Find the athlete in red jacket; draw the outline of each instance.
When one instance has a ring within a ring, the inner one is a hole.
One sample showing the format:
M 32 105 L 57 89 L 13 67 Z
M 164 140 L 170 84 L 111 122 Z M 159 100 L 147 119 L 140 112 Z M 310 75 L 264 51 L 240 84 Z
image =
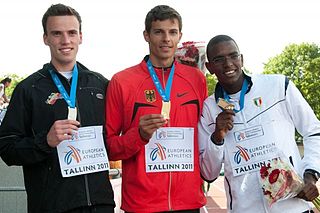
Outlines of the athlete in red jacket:
M 145 39 L 149 44 L 150 54 L 139 64 L 124 70 L 114 75 L 109 85 L 107 93 L 107 144 L 110 160 L 122 160 L 123 175 L 122 180 L 122 204 L 121 208 L 127 212 L 157 212 L 170 211 L 197 212 L 206 202 L 201 186 L 202 182 L 200 175 L 199 168 L 197 125 L 204 100 L 207 96 L 207 90 L 205 77 L 198 69 L 181 64 L 174 60 L 174 54 L 181 37 L 181 17 L 175 10 L 167 6 L 156 6 L 147 14 L 144 35 Z

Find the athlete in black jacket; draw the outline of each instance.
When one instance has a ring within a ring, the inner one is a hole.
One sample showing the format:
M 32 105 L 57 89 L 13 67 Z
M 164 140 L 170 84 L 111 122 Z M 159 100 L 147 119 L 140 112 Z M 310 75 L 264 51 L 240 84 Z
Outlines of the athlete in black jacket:
M 81 27 L 81 18 L 75 10 L 62 4 L 57 4 L 50 7 L 43 17 L 44 43 L 50 47 L 51 55 L 51 62 L 44 65 L 42 69 L 34 73 L 18 84 L 13 93 L 6 115 L 0 128 L 0 156 L 7 165 L 23 165 L 24 179 L 28 201 L 28 213 L 58 212 L 113 212 L 114 207 L 113 192 L 108 176 L 108 172 L 99 172 L 69 177 L 62 177 L 56 146 L 62 141 L 70 138 L 72 131 L 80 127 L 101 125 L 104 127 L 105 120 L 104 111 L 105 100 L 104 99 L 108 81 L 100 74 L 91 71 L 75 60 L 78 47 L 82 40 Z M 75 104 L 77 111 L 76 120 L 67 120 L 68 114 L 68 105 L 55 84 L 51 75 L 50 70 L 58 76 L 67 94 L 70 94 L 71 85 L 75 78 L 72 77 L 74 67 L 78 67 L 78 77 Z

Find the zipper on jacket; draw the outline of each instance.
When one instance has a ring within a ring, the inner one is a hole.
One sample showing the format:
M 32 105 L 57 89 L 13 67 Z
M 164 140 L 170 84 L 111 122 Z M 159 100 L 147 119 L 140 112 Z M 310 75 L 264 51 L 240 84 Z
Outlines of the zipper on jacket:
M 172 174 L 173 173 L 169 172 L 169 184 L 168 188 L 169 186 L 168 191 L 168 203 L 169 211 L 170 211 L 174 210 L 172 209 L 171 196 L 172 180 Z M 162 74 L 163 86 L 164 90 L 166 86 L 165 75 L 164 77 L 165 70 L 166 69 L 162 68 Z M 170 119 L 169 119 L 167 124 L 169 128 L 170 124 Z
M 168 197 L 168 203 L 169 211 L 173 211 L 172 207 L 171 198 L 171 194 L 172 178 L 172 174 L 173 173 L 169 172 L 169 182 Z M 163 89 L 167 88 L 166 87 L 166 80 L 164 76 L 165 70 L 166 69 L 162 68 L 162 73 Z M 167 124 L 169 128 L 170 125 L 170 119 L 168 119 L 168 123 Z M 170 115 L 170 112 L 169 113 Z
M 91 206 L 92 205 L 89 191 L 88 175 L 84 175 L 84 182 L 86 193 L 87 200 L 88 206 Z M 78 101 L 76 100 L 77 109 L 78 119 L 80 123 L 80 127 L 81 126 L 81 122 L 80 111 Z
M 84 175 L 85 189 L 86 197 L 88 206 L 91 206 L 92 205 L 91 200 L 89 189 L 88 178 L 87 174 Z M 77 111 L 78 119 L 81 125 L 81 123 L 80 112 L 78 103 L 76 100 L 77 105 L 78 113 Z
M 86 173 L 84 176 L 85 188 L 86 197 L 87 201 L 87 205 L 90 206 L 92 205 L 89 191 L 88 177 Z M 77 98 L 76 99 L 76 103 L 77 111 L 78 120 L 80 123 L 80 127 L 81 125 L 81 118 L 80 109 Z M 79 91 L 83 88 L 79 87 Z
M 77 98 L 76 97 L 76 101 L 77 113 L 78 119 L 80 123 L 80 127 L 81 125 L 81 120 L 80 109 Z M 79 86 L 79 91 L 82 90 L 81 86 L 80 88 Z
M 86 173 L 84 176 L 85 183 L 85 187 L 86 193 L 88 207 L 89 206 L 93 205 L 92 204 L 90 199 L 89 186 L 88 181 L 88 177 Z
M 85 173 L 84 177 L 85 187 L 85 192 L 87 201 L 87 205 L 90 206 L 92 205 L 89 191 L 88 177 Z M 76 97 L 76 102 L 77 114 L 78 120 L 80 123 L 80 128 L 81 126 L 81 120 L 80 109 L 77 98 Z M 67 81 L 69 86 L 70 87 L 71 87 L 70 82 L 71 81 Z M 82 89 L 79 85 L 79 92 Z M 77 94 L 79 94 L 78 91 Z
M 173 173 L 169 172 L 169 184 L 168 197 L 168 201 L 169 211 L 170 211 L 174 210 L 172 209 L 171 198 L 171 193 L 172 179 L 172 174 Z
M 85 191 L 87 202 L 87 204 L 88 206 L 92 206 L 89 190 L 88 177 L 85 173 L 84 177 L 85 187 Z M 76 97 L 76 102 L 77 114 L 78 120 L 80 123 L 80 128 L 81 126 L 81 122 L 80 109 L 77 98 Z M 64 76 L 62 77 L 66 80 L 69 87 L 71 90 L 71 86 L 70 83 L 71 79 L 74 80 L 71 77 L 70 80 L 67 80 Z M 82 89 L 79 85 L 79 92 Z M 78 92 L 77 90 L 77 94 L 79 94 Z

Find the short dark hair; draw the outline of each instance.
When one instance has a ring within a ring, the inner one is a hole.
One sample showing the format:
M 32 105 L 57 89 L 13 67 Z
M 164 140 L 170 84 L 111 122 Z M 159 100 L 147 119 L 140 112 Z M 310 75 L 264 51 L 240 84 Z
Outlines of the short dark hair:
M 146 16 L 145 21 L 145 30 L 149 33 L 151 29 L 152 22 L 159 20 L 162 21 L 169 19 L 171 20 L 176 19 L 178 20 L 179 26 L 179 30 L 181 33 L 182 27 L 182 19 L 179 13 L 174 9 L 169 6 L 165 5 L 158 5 L 150 10 Z
M 228 41 L 233 41 L 238 49 L 239 51 L 239 48 L 237 44 L 234 39 L 227 35 L 218 35 L 214 37 L 209 41 L 209 43 L 207 45 L 206 51 L 208 60 L 209 60 L 209 53 L 210 55 L 212 50 L 215 45 L 221 42 Z
M 54 4 L 49 7 L 43 16 L 42 20 L 42 24 L 44 32 L 44 34 L 47 34 L 46 26 L 48 18 L 51 16 L 75 16 L 77 19 L 79 23 L 79 30 L 81 33 L 81 26 L 82 22 L 80 14 L 74 9 L 72 7 L 64 5 L 65 4 Z
M 6 82 L 11 83 L 12 79 L 8 77 L 4 78 L 1 82 L 3 84 L 8 83 Z

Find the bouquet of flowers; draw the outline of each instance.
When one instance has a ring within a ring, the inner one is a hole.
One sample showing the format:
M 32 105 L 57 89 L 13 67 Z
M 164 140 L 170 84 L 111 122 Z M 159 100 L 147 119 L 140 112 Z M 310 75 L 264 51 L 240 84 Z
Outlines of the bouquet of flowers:
M 288 164 L 279 158 L 274 158 L 271 162 L 266 165 L 268 166 L 262 166 L 260 170 L 260 174 L 263 192 L 267 200 L 269 205 L 271 205 L 277 201 L 296 196 L 303 187 L 303 181 L 291 168 Z
M 176 59 L 181 63 L 184 64 L 192 66 L 197 67 L 202 71 L 204 72 L 205 54 L 205 47 L 204 42 L 199 42 L 190 41 L 186 42 L 183 42 L 182 45 L 177 50 L 175 54 Z
M 260 170 L 260 174 L 263 192 L 265 197 L 267 201 L 270 206 L 277 201 L 282 200 L 289 198 L 295 197 L 302 189 L 304 185 L 303 181 L 289 164 L 280 158 L 275 158 L 269 163 L 265 166 L 262 166 Z M 312 201 L 315 206 L 319 211 L 320 208 L 320 197 L 319 197 Z

